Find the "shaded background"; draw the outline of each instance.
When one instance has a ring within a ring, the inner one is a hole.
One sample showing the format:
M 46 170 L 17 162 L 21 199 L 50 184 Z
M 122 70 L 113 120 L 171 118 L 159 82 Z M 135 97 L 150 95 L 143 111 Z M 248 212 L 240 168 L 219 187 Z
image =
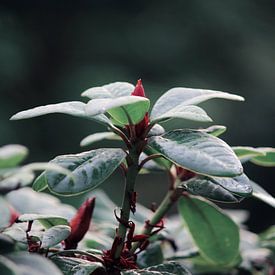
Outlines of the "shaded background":
M 79 142 L 85 136 L 96 131 L 105 131 L 104 127 L 91 122 L 63 115 L 51 115 L 24 121 L 8 121 L 9 117 L 18 111 L 40 105 L 80 99 L 80 93 L 90 87 L 117 81 L 128 81 L 134 83 L 141 77 L 148 96 L 153 101 L 169 88 L 177 86 L 212 89 L 237 93 L 247 98 L 245 103 L 216 100 L 202 104 L 217 124 L 227 125 L 228 129 L 222 138 L 231 145 L 275 146 L 274 130 L 275 114 L 275 1 L 238 0 L 224 1 L 217 0 L 203 1 L 194 0 L 190 1 L 107 1 L 99 0 L 95 1 L 53 1 L 0 2 L 0 130 L 0 144 L 19 143 L 27 146 L 30 150 L 29 161 L 47 161 L 59 154 L 80 152 Z M 160 174 L 139 176 L 138 185 L 139 201 L 149 206 L 152 199 L 158 202 L 167 189 L 166 178 Z M 237 207 L 246 208 L 251 211 L 250 228 L 257 231 L 275 223 L 274 210 L 263 203 L 248 199 Z M 263 186 L 275 196 L 275 168 L 262 168 L 248 164 L 245 168 L 250 177 Z M 119 171 L 102 186 L 118 204 L 123 186 Z M 191 124 L 176 120 L 168 127 L 205 126 L 200 124 Z M 115 146 L 109 142 L 105 142 L 100 146 Z

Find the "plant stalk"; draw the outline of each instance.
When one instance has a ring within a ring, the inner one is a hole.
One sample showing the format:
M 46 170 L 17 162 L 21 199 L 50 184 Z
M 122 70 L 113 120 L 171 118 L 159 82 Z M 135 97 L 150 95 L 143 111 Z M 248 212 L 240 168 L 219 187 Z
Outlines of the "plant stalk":
M 178 179 L 175 183 L 175 187 L 173 190 L 169 190 L 168 192 L 155 212 L 150 220 L 148 224 L 146 224 L 141 234 L 147 235 L 149 236 L 154 228 L 154 226 L 158 224 L 171 208 L 177 200 L 178 200 L 182 193 L 182 189 L 177 188 L 180 183 L 181 183 Z M 136 242 L 132 247 L 131 252 L 134 253 L 136 249 L 140 246 L 141 242 Z
M 136 178 L 139 172 L 139 166 L 138 162 L 139 158 L 139 154 L 137 153 L 135 148 L 133 148 L 133 149 L 129 151 L 129 156 L 131 160 L 131 163 L 129 164 L 126 176 L 126 180 L 125 184 L 124 195 L 121 209 L 120 214 L 120 221 L 119 226 L 117 232 L 117 236 L 120 240 L 120 241 L 115 251 L 114 258 L 117 259 L 119 258 L 124 246 L 124 243 L 128 227 L 127 227 L 129 220 L 131 208 L 132 196 L 134 189 Z

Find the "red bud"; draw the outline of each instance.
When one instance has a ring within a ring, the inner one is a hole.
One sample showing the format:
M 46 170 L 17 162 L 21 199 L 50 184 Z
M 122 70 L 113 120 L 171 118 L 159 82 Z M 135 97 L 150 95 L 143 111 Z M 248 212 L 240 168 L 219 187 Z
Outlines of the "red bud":
M 135 96 L 146 97 L 145 94 L 145 93 L 142 83 L 141 79 L 140 78 L 137 82 L 136 86 L 134 90 L 131 95 Z
M 184 181 L 188 180 L 193 177 L 197 175 L 193 172 L 178 166 L 176 166 L 176 170 L 178 178 L 182 181 Z
M 90 225 L 91 220 L 93 211 L 95 204 L 95 196 L 94 198 L 90 198 L 85 201 L 80 207 L 75 215 L 70 222 L 71 232 L 69 236 L 65 241 L 65 249 L 73 249 L 77 248 L 77 244 L 81 241 L 88 230 Z
M 20 215 L 12 206 L 9 206 L 10 210 L 10 223 L 9 227 L 10 226 L 17 220 Z

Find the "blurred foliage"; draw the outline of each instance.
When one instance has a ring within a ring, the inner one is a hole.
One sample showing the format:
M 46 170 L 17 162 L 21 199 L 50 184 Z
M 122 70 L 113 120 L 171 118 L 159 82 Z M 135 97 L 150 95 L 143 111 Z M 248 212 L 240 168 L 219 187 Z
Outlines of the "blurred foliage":
M 79 94 L 87 88 L 119 80 L 134 82 L 141 76 L 148 96 L 153 100 L 170 87 L 180 86 L 228 91 L 242 95 L 248 100 L 244 103 L 216 101 L 207 104 L 210 116 L 214 118 L 216 124 L 226 125 L 229 130 L 222 136 L 230 145 L 275 146 L 273 122 L 275 118 L 275 87 L 274 74 L 275 68 L 274 1 L 244 0 L 221 1 L 217 0 L 205 1 L 200 0 L 186 1 L 180 0 L 170 1 L 99 1 L 57 1 L 0 2 L 0 123 L 1 127 L 0 144 L 17 143 L 23 144 L 30 148 L 32 161 L 46 161 L 59 154 L 80 152 L 79 143 L 84 136 L 104 128 L 91 122 L 55 115 L 26 121 L 12 122 L 8 120 L 11 115 L 21 110 L 44 104 L 78 99 Z M 162 175 L 140 176 L 138 186 L 139 200 L 149 205 L 152 196 L 158 201 L 167 188 L 165 184 L 166 180 Z M 249 222 L 252 229 L 259 230 L 275 222 L 275 220 L 266 220 L 261 213 L 271 213 L 272 209 L 260 203 L 248 200 L 240 206 L 248 207 L 253 213 L 253 219 Z M 274 169 L 256 168 L 251 164 L 246 167 L 246 171 L 258 182 L 274 195 L 273 183 L 275 178 Z M 117 175 L 103 185 L 115 186 L 109 193 L 116 193 L 124 187 Z M 155 194 L 157 182 L 160 186 L 160 194 Z M 176 121 L 172 127 L 181 127 L 180 123 Z M 120 194 L 112 194 L 116 201 Z M 109 146 L 111 142 L 106 142 L 101 146 Z

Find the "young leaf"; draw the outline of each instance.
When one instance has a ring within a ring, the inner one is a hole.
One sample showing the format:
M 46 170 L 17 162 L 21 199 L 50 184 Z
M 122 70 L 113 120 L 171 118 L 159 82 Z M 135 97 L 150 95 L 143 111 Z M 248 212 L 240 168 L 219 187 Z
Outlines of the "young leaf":
M 179 211 L 183 218 L 190 232 L 194 241 L 198 247 L 202 256 L 210 263 L 218 265 L 228 265 L 236 258 L 239 252 L 239 230 L 237 225 L 225 214 L 219 210 L 216 206 L 198 198 L 184 197 L 179 202 Z
M 14 144 L 10 145 L 7 145 L 0 147 L 0 168 L 6 168 L 13 167 L 17 165 L 22 161 L 24 160 L 28 153 L 28 149 L 21 145 Z
M 46 171 L 46 177 L 49 189 L 53 192 L 62 195 L 74 195 L 82 193 L 95 188 L 107 179 L 121 163 L 125 159 L 126 153 L 122 149 L 109 148 L 101 149 L 84 152 L 79 154 L 61 155 L 49 162 L 57 164 L 71 171 L 75 180 L 69 177 L 53 171 Z
M 69 226 L 63 225 L 58 225 L 50 228 L 44 232 L 42 240 L 41 248 L 49 248 L 56 245 L 67 238 L 70 234 L 71 230 Z
M 256 183 L 252 181 L 250 181 L 251 186 L 252 184 L 253 192 L 252 196 L 262 201 L 275 208 L 275 198 L 272 196 L 267 192 L 260 186 Z
M 234 146 L 232 148 L 235 153 L 242 162 L 245 162 L 257 156 L 265 156 L 265 152 L 261 151 L 260 149 L 246 146 Z
M 45 188 L 46 190 L 48 185 L 47 182 L 45 175 L 45 172 L 44 172 L 40 174 L 35 180 L 32 186 L 32 189 L 37 192 L 41 192 L 45 190 Z
M 275 148 L 264 147 L 262 148 L 256 148 L 259 150 L 265 154 L 266 155 L 257 156 L 252 158 L 251 161 L 252 162 L 255 164 L 262 166 L 271 167 L 275 167 Z
M 211 200 L 222 202 L 233 203 L 239 202 L 239 199 L 232 194 L 227 190 L 222 187 L 211 180 L 211 178 L 205 177 L 194 177 L 185 182 L 183 182 L 183 185 L 189 193 L 207 198 Z
M 102 133 L 98 133 L 92 134 L 86 137 L 80 142 L 80 146 L 82 146 L 82 147 L 90 145 L 98 141 L 105 140 L 103 139 L 112 140 L 121 140 L 121 138 L 117 135 L 111 132 L 100 132 Z
M 236 176 L 241 174 L 243 170 L 240 162 L 230 147 L 225 142 L 218 138 L 197 130 L 175 130 L 166 133 L 161 136 L 150 137 L 148 140 L 148 145 L 168 159 L 178 165 L 195 172 L 201 174 L 213 176 L 228 177 Z
M 147 98 L 135 96 L 123 96 L 123 97 L 99 99 L 90 100 L 87 104 L 86 109 L 86 113 L 91 116 L 97 115 L 99 114 L 103 114 L 107 112 L 116 120 L 120 123 L 125 125 L 129 123 L 128 115 L 134 125 L 143 120 L 144 116 L 148 111 L 150 106 L 150 102 Z
M 228 93 L 210 90 L 199 89 L 183 88 L 172 88 L 165 93 L 159 98 L 155 104 L 152 109 L 151 115 L 151 119 L 155 119 L 161 116 L 167 112 L 180 105 L 196 105 L 204 101 L 214 98 L 220 98 L 241 101 L 245 99 L 240 96 Z
M 130 96 L 133 91 L 135 87 L 135 86 L 127 82 L 115 82 L 103 86 L 101 87 L 97 87 L 91 88 L 83 92 L 81 95 L 82 96 L 88 97 L 92 99 L 101 98 L 114 98 L 124 96 Z
M 24 214 L 20 216 L 19 215 L 18 221 L 23 222 L 25 222 L 37 220 L 46 228 L 49 228 L 58 225 L 68 225 L 68 221 L 64 218 L 59 216 L 53 215 L 34 214 Z
M 151 120 L 151 123 L 156 123 L 174 118 L 178 118 L 188 120 L 206 122 L 211 122 L 212 120 L 203 109 L 197 106 L 178 105 L 170 110 L 159 116 Z

